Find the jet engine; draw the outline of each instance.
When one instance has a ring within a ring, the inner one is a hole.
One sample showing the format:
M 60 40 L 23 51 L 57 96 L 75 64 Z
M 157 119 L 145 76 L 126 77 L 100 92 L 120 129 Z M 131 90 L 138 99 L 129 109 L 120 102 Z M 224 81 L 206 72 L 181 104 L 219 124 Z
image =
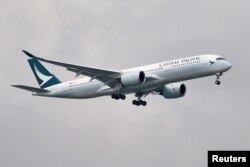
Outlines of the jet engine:
M 180 83 L 173 83 L 165 85 L 161 91 L 161 95 L 165 98 L 170 99 L 183 97 L 185 95 L 186 91 L 186 86 L 184 84 Z
M 144 83 L 146 81 L 146 77 L 144 72 L 142 71 L 130 71 L 132 72 L 127 72 L 123 74 L 122 74 L 121 78 L 121 82 L 123 86 L 134 86 Z

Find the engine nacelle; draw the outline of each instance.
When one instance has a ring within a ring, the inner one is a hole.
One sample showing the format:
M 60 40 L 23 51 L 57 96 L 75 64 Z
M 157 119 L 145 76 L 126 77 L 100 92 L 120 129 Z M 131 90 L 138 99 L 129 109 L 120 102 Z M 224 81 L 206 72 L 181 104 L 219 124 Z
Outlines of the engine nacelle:
M 175 98 L 179 98 L 184 96 L 186 92 L 186 86 L 184 84 L 180 83 L 170 83 L 172 84 L 168 84 L 164 86 L 161 92 L 161 95 L 165 97 L 164 98 L 170 99 Z
M 125 86 L 134 86 L 144 83 L 146 81 L 146 77 L 144 72 L 142 71 L 129 71 L 131 72 L 127 72 L 123 74 L 122 73 L 121 79 L 122 85 Z

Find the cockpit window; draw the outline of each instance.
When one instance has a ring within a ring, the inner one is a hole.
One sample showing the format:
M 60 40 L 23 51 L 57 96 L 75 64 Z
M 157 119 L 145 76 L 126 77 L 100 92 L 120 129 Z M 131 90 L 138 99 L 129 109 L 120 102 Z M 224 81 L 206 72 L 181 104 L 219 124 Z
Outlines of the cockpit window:
M 225 60 L 225 59 L 221 57 L 217 57 L 219 58 L 216 58 L 216 60 Z

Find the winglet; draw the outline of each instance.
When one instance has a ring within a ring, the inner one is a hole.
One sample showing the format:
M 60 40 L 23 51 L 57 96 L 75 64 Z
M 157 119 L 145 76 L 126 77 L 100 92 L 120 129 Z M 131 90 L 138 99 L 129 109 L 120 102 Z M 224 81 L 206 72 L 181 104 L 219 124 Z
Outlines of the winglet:
M 24 50 L 22 50 L 26 55 L 32 58 L 35 58 L 35 56 L 28 52 Z

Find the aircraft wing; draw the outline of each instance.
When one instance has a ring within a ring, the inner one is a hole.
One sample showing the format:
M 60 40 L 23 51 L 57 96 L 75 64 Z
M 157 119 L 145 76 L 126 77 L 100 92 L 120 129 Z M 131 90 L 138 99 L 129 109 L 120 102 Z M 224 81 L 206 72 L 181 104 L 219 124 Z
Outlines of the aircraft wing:
M 84 66 L 83 66 L 72 64 L 56 61 L 46 59 L 35 56 L 28 52 L 24 50 L 22 51 L 28 56 L 35 59 L 52 64 L 64 67 L 68 70 L 76 73 L 76 76 L 83 75 L 90 77 L 91 77 L 91 80 L 96 79 L 106 84 L 112 88 L 116 86 L 117 82 L 121 76 L 121 72 L 111 70 L 101 69 Z

